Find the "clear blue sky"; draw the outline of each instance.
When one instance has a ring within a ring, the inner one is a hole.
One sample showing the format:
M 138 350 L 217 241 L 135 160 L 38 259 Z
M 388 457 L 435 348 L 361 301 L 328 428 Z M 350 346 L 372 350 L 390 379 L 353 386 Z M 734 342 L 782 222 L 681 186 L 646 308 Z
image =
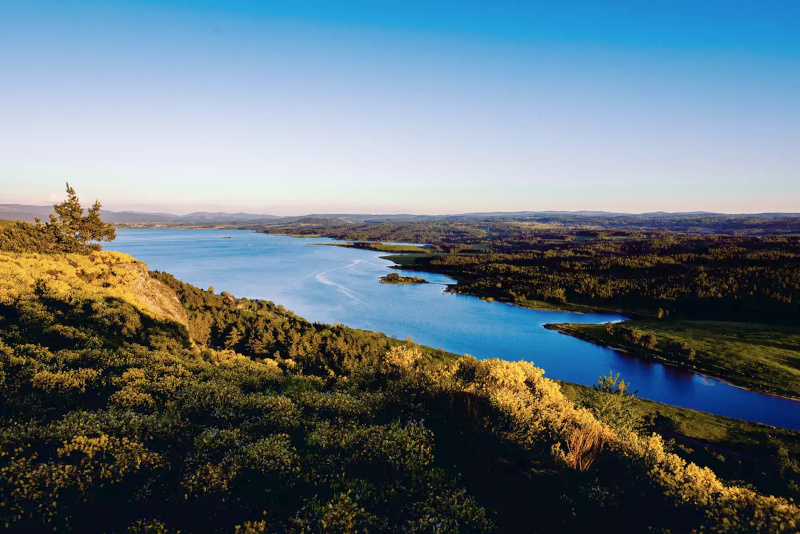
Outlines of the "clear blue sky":
M 508 210 L 711 211 L 737 212 L 800 211 L 800 1 L 519 1 L 281 1 L 203 0 L 168 1 L 0 0 L 0 202 L 44 204 L 61 199 L 68 180 L 86 202 L 99 198 L 107 208 L 172 211 L 217 210 L 288 214 L 316 212 L 396 212 L 441 213 Z

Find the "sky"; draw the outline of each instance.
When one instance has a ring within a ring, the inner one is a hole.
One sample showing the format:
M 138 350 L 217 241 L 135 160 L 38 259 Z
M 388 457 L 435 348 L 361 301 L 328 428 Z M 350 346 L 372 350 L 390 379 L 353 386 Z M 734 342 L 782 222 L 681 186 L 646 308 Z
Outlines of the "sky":
M 0 203 L 47 204 L 63 200 L 67 181 L 87 204 L 98 198 L 107 209 L 173 212 L 230 211 L 292 215 L 308 213 L 446 213 L 537 210 L 776 212 L 800 212 L 800 1 L 679 0 L 527 1 L 176 0 L 172 1 L 0 0 Z

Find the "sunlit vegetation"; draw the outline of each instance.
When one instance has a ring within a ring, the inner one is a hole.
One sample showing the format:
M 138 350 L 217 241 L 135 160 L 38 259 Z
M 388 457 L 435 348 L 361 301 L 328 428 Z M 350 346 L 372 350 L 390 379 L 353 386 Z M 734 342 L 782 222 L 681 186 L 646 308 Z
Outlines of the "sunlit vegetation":
M 390 273 L 385 276 L 379 278 L 379 282 L 387 284 L 424 284 L 429 283 L 424 279 L 416 276 L 412 277 L 408 277 L 402 276 L 396 273 Z
M 590 410 L 576 406 L 532 364 L 453 357 L 375 334 L 308 323 L 275 305 L 205 292 L 160 273 L 156 278 L 176 291 L 189 316 L 185 325 L 126 292 L 135 285 L 125 276 L 111 276 L 118 255 L 80 256 L 102 273 L 96 278 L 70 263 L 77 257 L 20 255 L 8 258 L 31 278 L 3 286 L 0 304 L 0 522 L 7 530 L 146 531 L 353 532 L 404 531 L 408 532 L 583 531 L 608 523 L 624 531 L 794 531 L 800 511 L 788 501 L 722 482 L 713 473 L 665 451 L 663 439 L 622 423 L 625 412 L 608 405 L 597 412 L 604 424 Z M 601 393 L 620 395 L 618 382 L 609 382 Z
M 800 433 L 793 431 L 668 405 L 632 396 L 613 395 L 596 388 L 561 382 L 562 392 L 572 401 L 588 408 L 600 419 L 610 421 L 612 425 L 629 424 L 646 433 L 656 432 L 664 437 L 670 450 L 686 460 L 712 468 L 717 475 L 740 484 L 750 484 L 765 494 L 778 495 L 796 500 L 800 499 Z
M 563 332 L 578 336 L 599 344 L 623 348 L 628 351 L 715 376 L 752 389 L 796 397 L 800 397 L 800 329 L 794 326 L 768 325 L 753 323 L 694 321 L 637 320 L 618 324 L 596 325 L 567 324 L 553 326 Z
M 25 300 L 44 295 L 70 302 L 110 299 L 134 306 L 143 314 L 155 319 L 168 319 L 181 323 L 186 323 L 186 314 L 172 291 L 147 275 L 147 266 L 126 254 L 106 251 L 94 251 L 86 255 L 80 254 L 54 255 L 50 254 L 20 254 L 0 252 L 0 303 L 8 305 L 21 299 Z

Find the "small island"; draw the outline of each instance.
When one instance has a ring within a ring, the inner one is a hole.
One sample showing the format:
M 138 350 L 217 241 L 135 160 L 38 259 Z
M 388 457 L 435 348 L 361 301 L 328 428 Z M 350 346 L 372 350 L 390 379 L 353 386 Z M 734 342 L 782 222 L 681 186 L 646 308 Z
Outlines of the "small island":
M 425 284 L 429 282 L 421 278 L 417 277 L 406 277 L 400 276 L 396 273 L 391 273 L 387 275 L 379 278 L 379 282 L 387 284 Z

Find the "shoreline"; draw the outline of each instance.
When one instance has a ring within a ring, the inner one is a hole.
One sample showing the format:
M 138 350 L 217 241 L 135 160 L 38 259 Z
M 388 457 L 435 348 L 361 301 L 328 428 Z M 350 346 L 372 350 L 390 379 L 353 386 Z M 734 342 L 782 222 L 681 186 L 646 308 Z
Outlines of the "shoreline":
M 743 390 L 755 393 L 762 394 L 791 401 L 800 402 L 800 395 L 794 396 L 748 387 L 725 378 L 710 375 L 704 372 L 687 368 L 667 359 L 654 356 L 650 356 L 621 347 L 612 346 L 600 340 L 582 332 L 562 328 L 562 325 L 572 323 L 550 323 L 543 325 L 544 328 L 591 343 L 595 345 L 603 347 L 635 357 L 646 361 L 650 361 L 681 370 L 685 372 L 697 375 L 703 378 L 713 380 Z
M 633 355 L 634 356 L 644 362 L 649 360 L 664 365 L 670 365 L 686 372 L 696 374 L 703 378 L 711 379 L 730 386 L 753 393 L 760 394 L 791 401 L 800 401 L 800 398 L 749 388 L 715 376 L 682 367 L 669 361 L 658 358 L 648 358 L 639 354 Z M 399 264 L 390 258 L 393 256 L 404 256 L 408 254 L 404 253 L 399 253 L 388 255 L 379 250 L 367 249 L 380 254 L 377 257 L 390 261 L 395 264 L 391 267 L 398 270 L 416 271 L 422 273 L 439 274 L 446 275 L 457 282 L 454 284 L 444 284 L 446 289 L 457 286 L 459 280 L 454 278 L 449 274 L 433 269 L 429 270 L 427 269 L 413 268 Z M 556 330 L 559 334 L 569 335 L 595 345 L 608 347 L 623 353 L 630 354 L 630 351 L 617 347 L 610 346 L 601 342 L 597 342 L 588 336 L 584 337 L 578 336 L 574 332 L 570 332 L 554 327 L 555 324 L 541 325 L 549 330 Z M 526 305 L 498 299 L 493 301 L 521 308 L 542 311 L 558 311 L 570 313 L 582 313 L 573 310 L 551 307 L 541 307 Z M 615 313 L 621 315 L 625 315 L 616 310 L 606 310 L 598 308 L 592 308 L 600 313 Z M 488 298 L 466 293 L 454 292 L 452 293 L 464 296 L 469 296 L 485 300 Z M 341 243 L 330 243 L 330 245 L 339 246 L 342 248 L 357 248 L 343 242 Z M 227 230 L 230 228 L 210 228 L 206 227 L 201 229 L 207 229 Z M 685 408 L 705 413 L 716 415 L 712 412 L 704 412 L 690 408 Z M 201 228 L 184 228 L 173 228 L 176 229 L 199 229 Z M 747 419 L 737 419 L 742 421 L 755 422 Z M 272 235 L 281 235 L 291 237 L 287 234 L 269 234 Z M 239 228 L 239 230 L 248 231 L 252 231 L 245 229 Z M 601 323 L 586 323 L 589 324 L 603 324 Z M 791 428 L 789 427 L 777 427 L 780 428 Z M 128 230 L 136 230 L 132 228 Z
M 570 324 L 568 323 L 550 323 L 542 325 L 543 328 L 555 331 L 563 335 L 567 335 L 598 346 L 605 347 L 641 360 L 654 362 L 697 375 L 703 378 L 713 380 L 746 391 L 766 395 L 791 401 L 800 402 L 800 394 L 797 396 L 749 387 L 726 378 L 716 376 L 697 370 L 687 368 L 668 359 L 647 355 L 621 347 L 613 346 L 584 333 L 561 328 L 559 324 Z M 498 302 L 518 307 L 540 311 L 554 311 L 578 314 L 582 315 L 588 313 L 614 313 L 630 318 L 630 315 L 640 315 L 635 313 L 586 305 L 572 305 L 587 309 L 584 312 L 548 303 L 544 306 L 530 305 L 510 301 L 450 290 L 458 286 L 458 280 L 449 273 L 440 272 L 435 270 L 415 269 L 394 262 L 390 255 L 379 257 L 395 264 L 392 268 L 402 271 L 406 271 L 445 275 L 457 281 L 455 284 L 445 284 L 445 291 L 455 294 L 474 297 L 492 302 Z M 340 246 L 347 248 L 360 248 L 346 244 L 332 243 L 329 245 Z M 362 249 L 380 251 L 372 248 L 363 247 Z M 408 254 L 410 253 L 397 253 L 397 255 Z M 383 242 L 374 242 L 379 245 Z
M 793 396 L 787 393 L 782 393 L 750 387 L 727 379 L 694 369 L 690 369 L 670 360 L 656 356 L 646 355 L 623 347 L 613 346 L 582 332 L 560 328 L 560 323 L 550 323 L 542 325 L 546 329 L 555 331 L 563 335 L 567 335 L 598 346 L 605 347 L 641 360 L 654 362 L 697 375 L 703 378 L 713 380 L 746 391 L 770 396 L 800 403 L 800 394 Z M 499 302 L 519 307 L 540 311 L 556 311 L 579 314 L 592 313 L 614 313 L 628 317 L 641 314 L 584 305 L 576 305 L 587 309 L 587 311 L 579 311 L 555 305 L 539 306 L 522 304 L 499 299 L 450 290 L 458 286 L 458 280 L 449 273 L 419 269 L 412 269 L 406 266 L 400 265 L 395 262 L 394 268 L 400 270 L 426 272 L 437 274 L 443 274 L 456 280 L 456 284 L 446 284 L 445 291 L 461 295 L 470 296 L 484 300 L 491 298 L 493 302 Z M 383 256 L 380 258 L 393 261 L 390 256 Z
M 446 284 L 450 293 L 466 296 L 470 296 L 484 300 L 512 305 L 520 308 L 541 311 L 549 311 L 570 313 L 580 315 L 596 313 L 607 313 L 620 315 L 629 318 L 633 315 L 641 315 L 641 312 L 629 312 L 624 310 L 600 307 L 582 304 L 572 304 L 560 305 L 544 301 L 532 300 L 527 300 L 523 303 L 515 302 L 507 299 L 449 290 L 457 287 L 459 281 L 452 273 L 436 270 L 409 267 L 395 262 L 391 257 L 396 255 L 415 254 L 413 252 L 380 256 L 380 258 L 394 263 L 392 268 L 403 271 L 419 272 L 444 275 L 456 281 L 452 284 Z M 344 248 L 354 248 L 345 246 Z

